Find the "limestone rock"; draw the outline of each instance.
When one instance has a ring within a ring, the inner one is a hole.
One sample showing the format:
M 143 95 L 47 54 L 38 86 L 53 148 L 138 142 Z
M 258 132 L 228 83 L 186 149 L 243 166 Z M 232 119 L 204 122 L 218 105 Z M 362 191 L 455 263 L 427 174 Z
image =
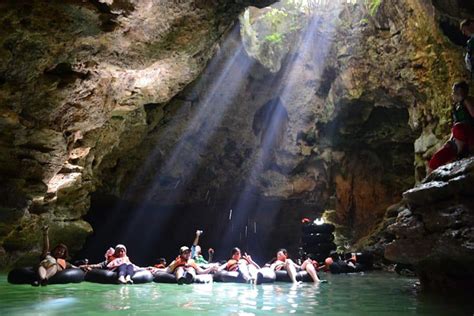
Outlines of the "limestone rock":
M 474 222 L 472 192 L 474 173 L 474 158 L 470 158 L 451 163 L 435 171 L 418 186 L 404 193 L 404 197 L 410 208 L 399 214 L 395 223 L 388 228 L 397 238 L 386 247 L 385 254 L 386 258 L 398 262 L 408 263 L 415 266 L 424 285 L 435 288 L 439 286 L 472 289 L 474 278 Z M 452 273 L 450 267 L 456 267 L 456 272 Z

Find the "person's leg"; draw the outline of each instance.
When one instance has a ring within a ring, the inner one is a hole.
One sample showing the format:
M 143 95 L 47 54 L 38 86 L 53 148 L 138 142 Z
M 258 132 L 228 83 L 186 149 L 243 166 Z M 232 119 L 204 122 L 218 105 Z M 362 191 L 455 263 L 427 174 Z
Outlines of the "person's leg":
M 246 282 L 249 282 L 252 278 L 249 271 L 248 266 L 249 265 L 245 262 L 239 262 L 238 266 L 238 270 L 242 277 Z
M 47 269 L 46 270 L 46 279 L 50 279 L 53 276 L 58 272 L 58 268 L 57 265 L 53 265 Z
M 459 145 L 463 145 L 456 141 L 449 141 L 440 149 L 433 155 L 428 165 L 430 170 L 434 170 L 441 166 L 446 164 L 450 162 L 456 158 L 457 157 L 458 149 Z
M 305 260 L 301 266 L 302 270 L 303 270 L 307 271 L 315 283 L 320 282 L 320 280 L 318 276 L 315 268 L 313 264 L 310 260 Z
M 117 269 L 118 278 L 118 282 L 124 284 L 126 283 L 125 277 L 126 273 L 126 264 L 121 264 Z
M 259 271 L 258 268 L 253 265 L 248 265 L 248 269 L 249 273 L 251 279 L 256 280 L 257 276 Z
M 132 277 L 134 273 L 134 269 L 132 264 L 127 264 L 125 270 L 125 281 L 128 283 L 133 284 Z
M 184 272 L 185 272 L 183 267 L 180 267 L 176 268 L 174 273 L 178 284 L 183 284 L 185 280 L 184 277 Z
M 291 259 L 287 259 L 285 263 L 285 270 L 287 271 L 288 275 L 292 281 L 293 283 L 297 283 L 296 276 L 297 272 L 293 262 Z
M 193 283 L 196 275 L 196 272 L 194 268 L 190 267 L 187 267 L 185 273 L 185 283 L 189 284 Z
M 46 268 L 42 266 L 41 265 L 38 269 L 38 275 L 40 280 L 46 279 Z

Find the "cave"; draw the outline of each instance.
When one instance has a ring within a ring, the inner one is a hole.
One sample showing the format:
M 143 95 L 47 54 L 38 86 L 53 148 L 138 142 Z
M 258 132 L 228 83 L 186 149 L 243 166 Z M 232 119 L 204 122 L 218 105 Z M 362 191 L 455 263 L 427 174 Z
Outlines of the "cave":
M 464 60 L 473 31 L 460 32 L 460 21 L 474 19 L 474 7 L 469 0 L 358 0 L 178 1 L 124 0 L 7 1 L 0 4 L 0 194 L 0 293 L 11 299 L 0 305 L 9 314 L 24 314 L 27 307 L 43 314 L 55 308 L 75 309 L 95 282 L 119 282 L 78 310 L 78 314 L 123 310 L 144 315 L 153 310 L 217 314 L 333 312 L 354 303 L 361 307 L 353 313 L 425 311 L 471 313 L 468 294 L 474 292 L 473 209 L 474 159 L 471 154 L 468 121 L 455 126 L 468 130 L 465 140 L 456 139 L 452 111 L 471 115 L 472 76 Z M 43 276 L 42 268 L 56 275 L 77 273 L 77 287 L 65 288 L 66 297 L 56 296 L 54 276 Z M 186 253 L 206 263 L 162 269 L 154 266 L 161 259 L 178 264 Z M 51 302 L 35 294 L 36 287 L 15 288 L 11 283 L 47 284 Z M 434 168 L 432 158 L 443 148 L 453 156 Z M 227 280 L 249 283 L 229 295 Z M 356 297 L 339 295 L 341 289 L 368 294 Z M 189 287 L 162 287 L 162 283 L 196 283 Z M 294 308 L 279 301 L 280 294 L 285 302 L 296 297 Z M 195 254 L 196 235 L 204 257 Z M 240 248 L 236 266 L 231 265 L 236 247 Z M 436 306 L 435 299 L 440 293 L 448 297 Z M 461 93 L 452 84 L 465 81 Z M 125 251 L 133 263 L 122 262 Z M 451 136 L 460 152 L 453 153 Z M 17 288 L 26 295 L 14 299 Z M 61 266 L 63 259 L 77 267 Z M 108 294 L 117 305 L 105 303 Z M 347 282 L 344 272 L 355 272 Z M 57 249 L 63 250 L 63 258 L 56 257 Z M 423 300 L 416 294 L 420 292 L 431 299 Z M 292 288 L 281 280 L 297 283 Z M 193 289 L 183 296 L 180 289 Z M 284 266 L 274 266 L 284 257 Z M 143 289 L 153 294 L 145 299 Z

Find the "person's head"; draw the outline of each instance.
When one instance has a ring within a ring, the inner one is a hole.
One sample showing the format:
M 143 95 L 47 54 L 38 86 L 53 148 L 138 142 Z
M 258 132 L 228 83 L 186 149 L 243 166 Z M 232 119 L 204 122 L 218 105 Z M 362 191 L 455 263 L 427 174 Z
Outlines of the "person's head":
M 66 259 L 68 256 L 68 250 L 67 246 L 61 243 L 52 249 L 51 254 L 54 258 Z
M 166 265 L 167 262 L 165 258 L 159 258 L 158 261 L 159 264 Z
M 201 247 L 198 245 L 195 246 L 195 251 L 196 255 L 200 255 L 202 251 Z
M 185 259 L 186 260 L 190 259 L 191 254 L 191 250 L 186 246 L 182 246 L 179 253 L 181 258 Z
M 326 258 L 324 263 L 327 269 L 328 268 L 334 263 L 334 262 L 332 258 L 331 257 L 327 257 L 329 258 Z
M 236 260 L 240 260 L 241 258 L 241 251 L 238 247 L 234 247 L 232 250 L 231 255 L 232 259 Z
M 106 260 L 110 260 L 114 255 L 115 253 L 115 249 L 111 247 L 110 247 L 106 252 L 104 255 L 104 256 Z
M 469 85 L 464 81 L 459 81 L 454 84 L 452 88 L 452 95 L 453 101 L 458 102 L 460 102 L 464 100 L 469 94 Z
M 114 256 L 118 258 L 125 257 L 127 253 L 127 250 L 125 246 L 121 244 L 119 244 L 115 247 L 115 251 Z
M 462 33 L 466 36 L 470 36 L 474 35 L 474 20 L 472 19 L 464 19 L 460 24 L 460 29 Z
M 287 250 L 282 248 L 277 251 L 277 256 L 276 254 L 277 260 L 281 261 L 285 261 L 288 257 L 288 255 Z

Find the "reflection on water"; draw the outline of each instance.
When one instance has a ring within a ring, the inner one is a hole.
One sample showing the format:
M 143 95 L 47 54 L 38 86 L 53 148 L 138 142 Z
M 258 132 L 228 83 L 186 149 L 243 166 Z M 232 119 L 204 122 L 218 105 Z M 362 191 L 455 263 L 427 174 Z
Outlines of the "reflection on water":
M 94 284 L 85 282 L 71 285 L 58 285 L 36 288 L 29 286 L 15 286 L 7 284 L 5 275 L 0 277 L 0 315 L 58 315 L 67 312 L 76 315 L 97 315 L 107 312 L 122 315 L 180 315 L 184 312 L 194 315 L 246 315 L 287 314 L 364 315 L 368 314 L 379 315 L 421 314 L 428 315 L 473 315 L 472 303 L 448 297 L 435 297 L 419 293 L 414 289 L 415 279 L 383 273 L 368 273 L 351 275 L 321 275 L 330 282 L 324 284 L 316 285 L 308 283 L 296 285 L 283 283 L 256 285 L 220 283 L 184 286 L 150 283 L 152 284 L 122 286 Z

